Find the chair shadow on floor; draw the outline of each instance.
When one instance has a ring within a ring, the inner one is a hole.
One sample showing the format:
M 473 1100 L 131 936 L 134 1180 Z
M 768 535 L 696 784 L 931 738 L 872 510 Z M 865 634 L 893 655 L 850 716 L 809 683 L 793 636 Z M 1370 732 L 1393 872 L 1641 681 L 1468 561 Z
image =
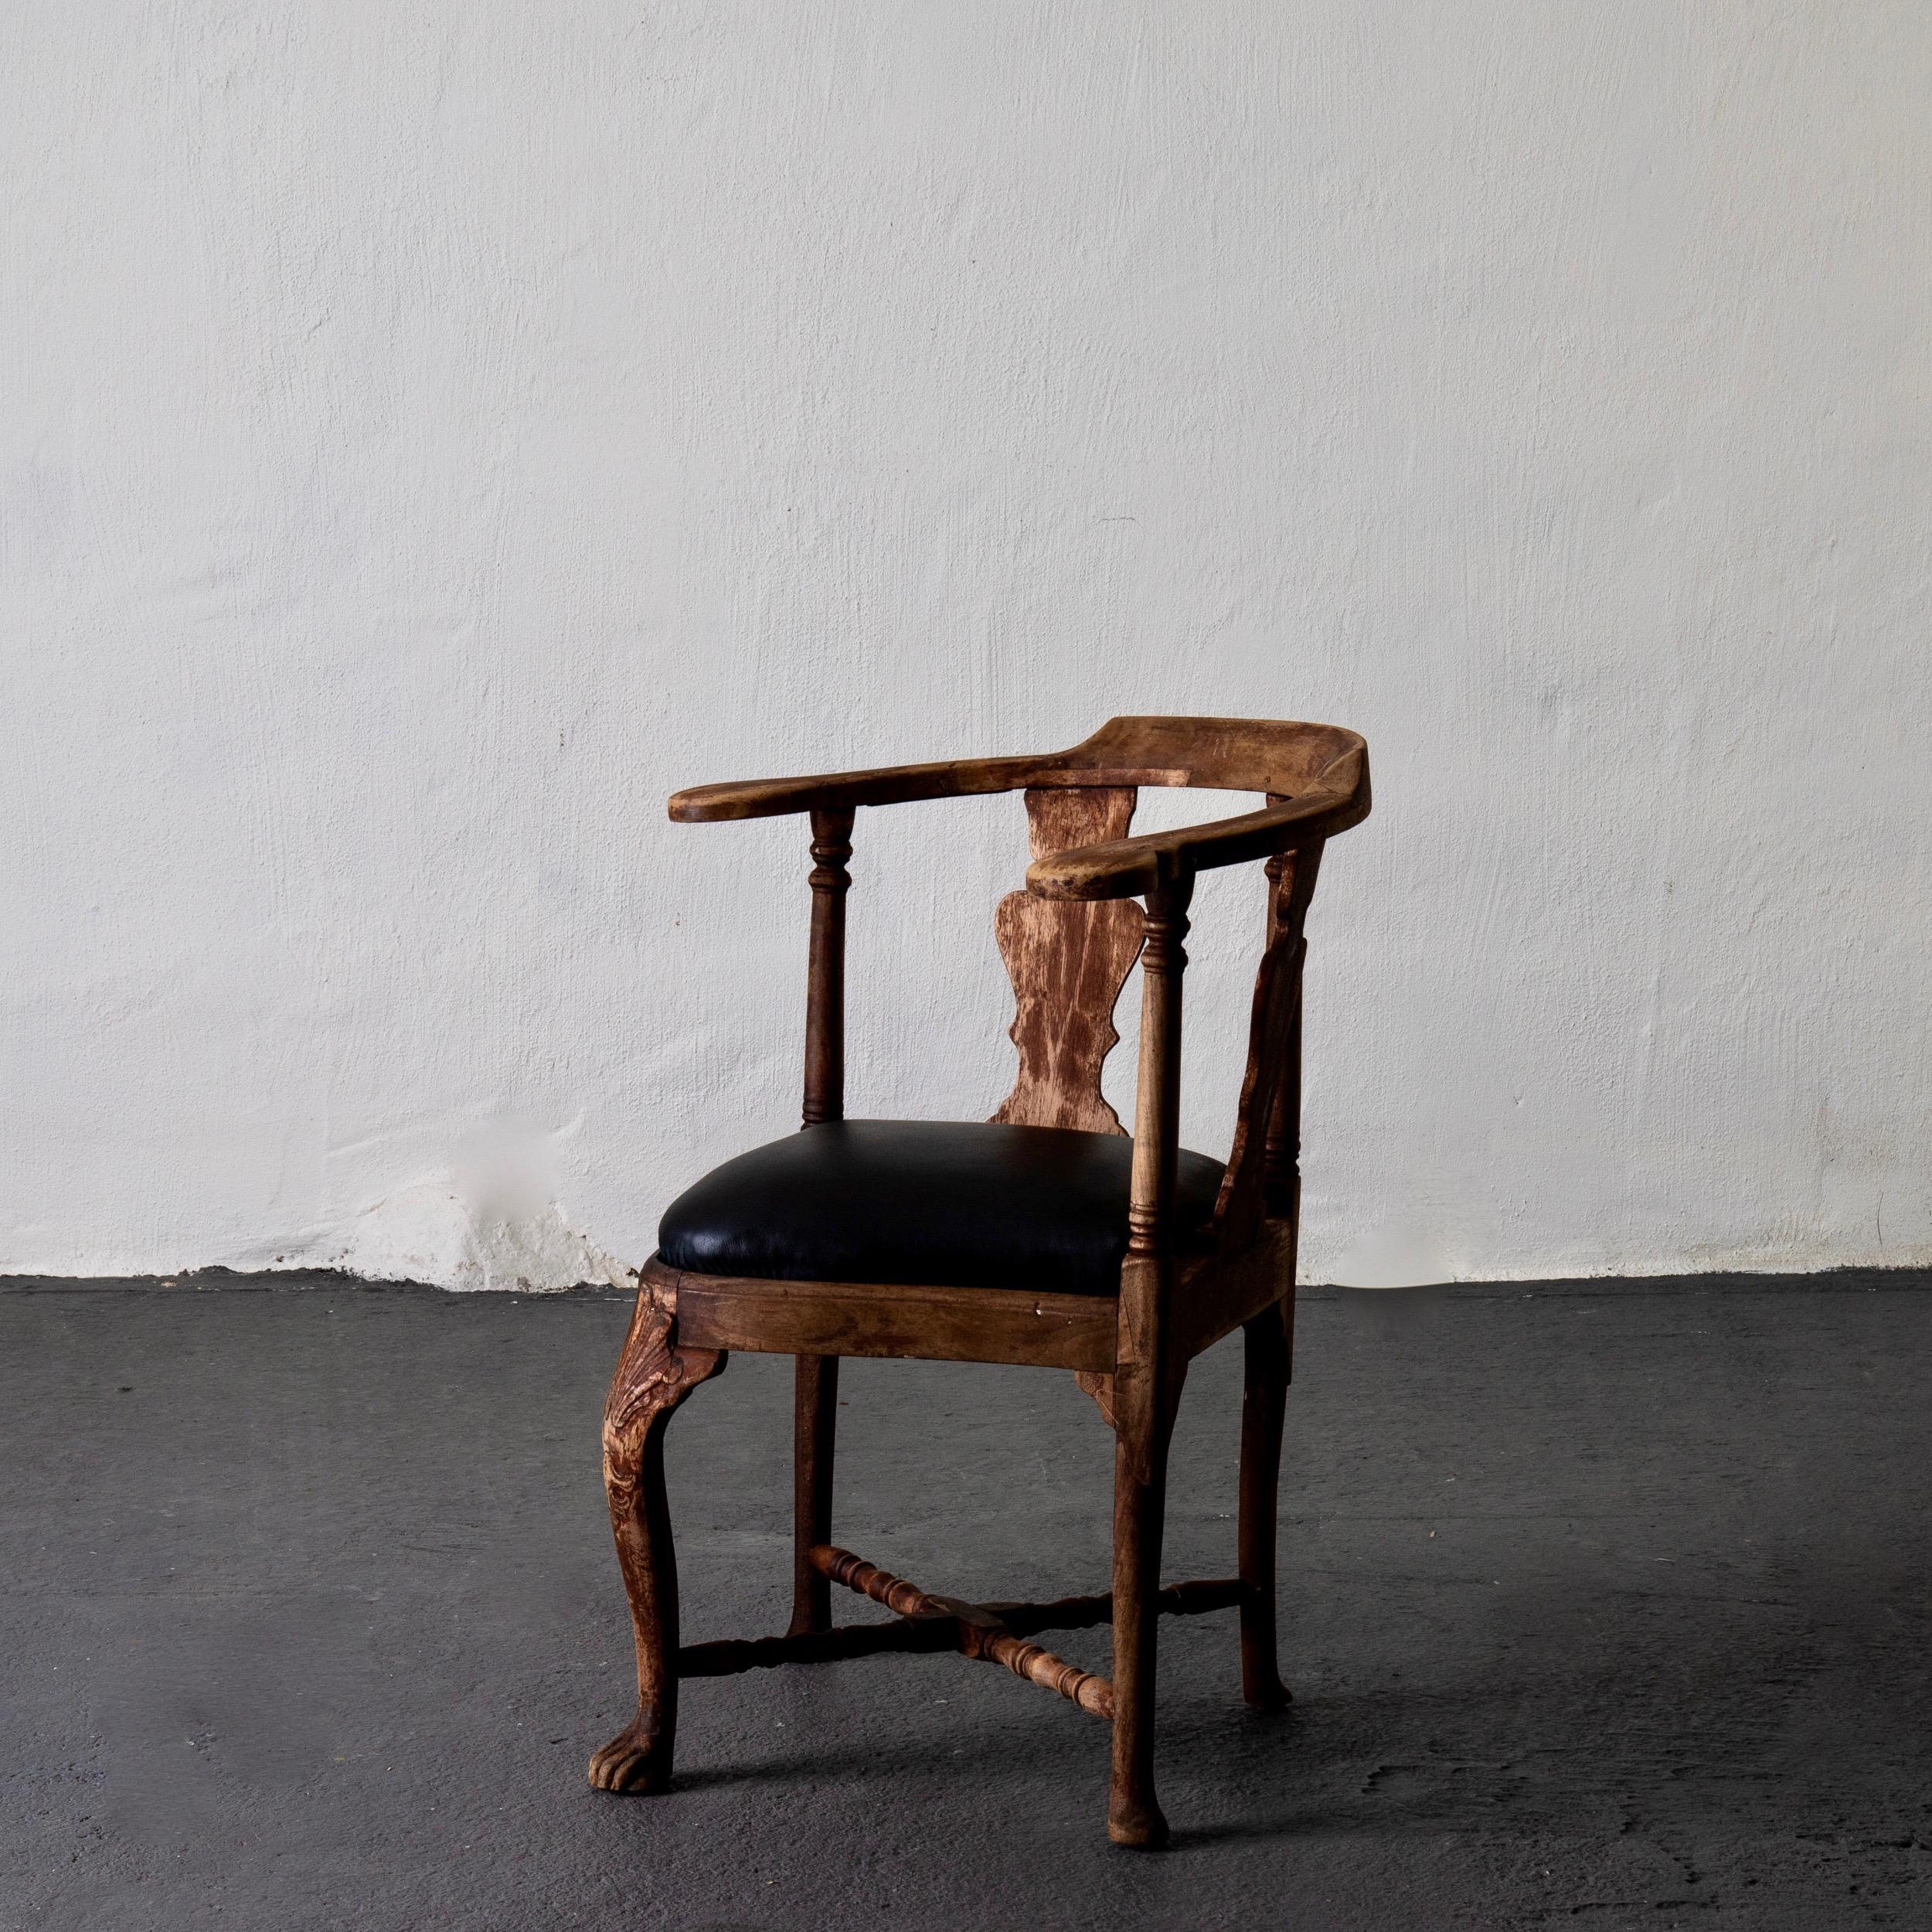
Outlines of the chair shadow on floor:
M 1523 1634 L 1427 1675 L 1410 1669 L 1376 1683 L 1301 1682 L 1290 1711 L 1264 1716 L 1241 1708 L 1233 1643 L 1226 1632 L 1177 1640 L 1164 1660 L 1162 1774 L 1172 1791 L 1175 1850 L 1318 1835 L 1413 1833 L 1643 1836 L 1667 1842 L 1773 1818 L 1863 1821 L 1875 1834 L 1923 1825 L 1913 1795 L 1932 1784 L 1932 1745 L 1897 1706 L 1900 1685 L 1917 1681 L 1931 1617 L 1903 1568 L 1846 1601 L 1831 1583 L 1755 1593 L 1732 1575 L 1679 1573 L 1667 1590 L 1631 1590 L 1618 1603 L 1557 1578 L 1528 1587 L 1511 1620 Z M 827 1743 L 793 1745 L 760 1763 L 692 1767 L 678 1783 L 693 1794 L 745 1784 L 858 1787 L 910 1777 L 976 1782 L 1012 1777 L 1015 1738 L 1030 1709 L 1015 1685 L 1010 1713 L 1001 1696 L 952 1709 L 944 1757 L 868 1713 L 842 1709 Z M 1031 1780 L 1083 1791 L 1105 1780 L 1106 1736 L 1053 1726 L 1024 1738 Z M 1845 1736 L 1859 1738 L 1862 1775 L 1847 1784 Z M 866 1670 L 862 1662 L 823 1667 L 829 1673 Z

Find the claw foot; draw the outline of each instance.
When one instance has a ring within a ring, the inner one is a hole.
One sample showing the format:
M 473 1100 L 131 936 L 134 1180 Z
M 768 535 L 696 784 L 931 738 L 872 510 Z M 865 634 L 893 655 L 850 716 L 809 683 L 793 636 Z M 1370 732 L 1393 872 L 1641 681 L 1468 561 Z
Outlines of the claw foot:
M 669 1753 L 665 1748 L 654 1714 L 649 1719 L 641 1714 L 590 1758 L 588 1768 L 589 1781 L 594 1788 L 614 1793 L 649 1794 L 663 1791 L 670 1785 Z

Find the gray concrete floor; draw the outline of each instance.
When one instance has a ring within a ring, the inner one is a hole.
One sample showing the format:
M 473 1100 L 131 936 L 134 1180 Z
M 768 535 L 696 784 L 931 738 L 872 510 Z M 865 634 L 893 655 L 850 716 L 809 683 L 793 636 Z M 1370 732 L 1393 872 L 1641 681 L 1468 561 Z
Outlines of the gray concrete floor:
M 884 1659 L 696 1682 L 685 1693 L 678 1793 L 621 1800 L 587 1788 L 584 1760 L 629 1711 L 628 1629 L 597 1483 L 597 1416 L 627 1311 L 613 1298 L 461 1296 L 284 1278 L 203 1287 L 11 1283 L 0 1294 L 1 1928 L 958 1928 L 1851 1927 L 1932 1926 L 1932 1614 L 1926 1519 L 1932 1284 L 1923 1274 L 1480 1287 L 1413 1297 L 1304 1296 L 1283 1486 L 1284 1662 L 1298 1702 L 1280 1720 L 1243 1709 L 1231 1615 L 1164 1623 L 1160 1777 L 1176 1843 L 1163 1855 L 1118 1852 L 1105 1841 L 1106 1727 L 1001 1672 L 951 1657 Z M 937 1590 L 1026 1597 L 1104 1587 L 1110 1451 L 1098 1417 L 1066 1376 L 939 1365 L 851 1363 L 845 1372 L 838 1539 Z M 781 1629 L 786 1608 L 789 1362 L 743 1355 L 679 1413 L 668 1453 L 689 1638 Z M 1230 1570 L 1239 1351 L 1224 1345 L 1191 1378 L 1175 1451 L 1167 1575 Z M 1104 1631 L 1049 1641 L 1104 1669 Z

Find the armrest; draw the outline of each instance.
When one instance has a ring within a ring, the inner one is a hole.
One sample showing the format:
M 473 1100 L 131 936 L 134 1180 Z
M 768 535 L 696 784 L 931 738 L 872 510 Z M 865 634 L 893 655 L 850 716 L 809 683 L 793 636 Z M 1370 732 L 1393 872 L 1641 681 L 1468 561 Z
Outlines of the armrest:
M 924 799 L 993 793 L 1024 788 L 1053 766 L 1055 760 L 1039 756 L 948 761 L 833 774 L 710 784 L 680 791 L 669 800 L 669 817 L 676 822 L 731 821 L 835 808 L 882 805 Z
M 1089 900 L 1144 896 L 1202 870 L 1256 859 L 1318 842 L 1360 822 L 1369 813 L 1370 801 L 1366 765 L 1356 784 L 1349 791 L 1323 790 L 1271 804 L 1260 810 L 1204 824 L 1063 851 L 1035 861 L 1026 873 L 1028 890 L 1043 899 Z

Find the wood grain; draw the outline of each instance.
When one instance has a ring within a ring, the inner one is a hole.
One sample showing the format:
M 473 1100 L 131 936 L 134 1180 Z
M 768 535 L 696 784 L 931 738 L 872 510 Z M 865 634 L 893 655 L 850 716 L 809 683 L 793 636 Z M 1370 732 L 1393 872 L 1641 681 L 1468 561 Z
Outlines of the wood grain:
M 670 817 L 681 822 L 699 822 L 1032 788 L 1158 785 L 1262 792 L 1270 801 L 1261 809 L 1204 825 L 1065 849 L 1036 860 L 1028 871 L 1029 890 L 1047 900 L 1107 900 L 1140 896 L 1204 869 L 1269 856 L 1344 831 L 1369 815 L 1371 792 L 1366 743 L 1355 732 L 1307 722 L 1134 716 L 1114 719 L 1087 740 L 1062 752 L 1006 758 L 962 760 L 842 774 L 709 785 L 681 791 L 669 801 Z
M 1169 1325 L 1176 1267 L 1172 1209 L 1177 1153 L 1183 981 L 1191 875 L 1148 894 L 1142 964 L 1143 1001 L 1126 1260 L 1123 1267 L 1113 1387 L 1116 1448 L 1113 1574 L 1114 1720 L 1108 1828 L 1114 1842 L 1146 1849 L 1166 1842 L 1168 1828 L 1155 1795 L 1153 1768 L 1158 1578 L 1163 1535 L 1167 1449 L 1186 1358 L 1174 1345 Z
M 643 1272 L 672 1276 L 679 1284 L 681 1329 L 696 1345 L 766 1352 L 976 1361 L 1105 1372 L 1112 1368 L 1116 1324 L 1113 1298 L 913 1284 L 818 1283 L 676 1274 L 652 1258 Z
M 1076 1384 L 1094 1401 L 1110 1429 L 1115 1426 L 1113 1376 L 1109 1372 L 1087 1370 L 1076 1370 L 1075 1376 Z
M 1326 838 L 1366 816 L 1366 806 L 1352 798 L 1311 798 L 1211 823 L 1092 846 L 1037 862 L 1028 870 L 1029 889 L 1046 898 L 1084 900 L 1141 896 L 1208 869 L 1267 856 Z
M 684 1346 L 675 1338 L 675 1293 L 651 1282 L 642 1285 L 607 1399 L 603 1429 L 604 1473 L 610 1518 L 633 1621 L 638 1703 L 631 1723 L 590 1759 L 588 1775 L 593 1787 L 611 1792 L 656 1793 L 667 1787 L 671 1777 L 676 1729 L 679 1614 L 676 1567 L 663 1474 L 662 1439 L 670 1415 L 696 1386 L 723 1371 L 726 1359 L 723 1352 Z
M 1123 901 L 1053 902 L 1022 890 L 1006 896 L 995 910 L 995 935 L 1016 995 L 1016 1015 L 1009 1032 L 1020 1059 L 1015 1086 L 992 1119 L 997 1123 L 1120 1134 L 1125 1131 L 1100 1090 L 1103 1063 L 1119 1038 L 1112 1019 L 1118 995 L 1142 947 L 1142 921 L 1138 909 Z M 1036 860 L 1078 846 L 1122 837 L 1130 823 L 1137 794 L 1128 787 L 1029 789 L 1025 794 L 1032 857 Z
M 802 1124 L 808 1126 L 844 1117 L 844 1034 L 845 928 L 853 811 L 845 806 L 811 811 L 811 913 L 808 957 L 806 1038 Z
M 935 1652 L 958 1649 L 957 1615 L 968 1614 L 979 1627 L 997 1623 L 1015 1637 L 1028 1637 L 1043 1631 L 1088 1628 L 1111 1621 L 1111 1595 L 1102 1594 L 1037 1603 L 999 1601 L 953 1607 L 954 1599 L 930 1596 L 938 1612 L 922 1611 L 888 1621 L 757 1638 L 716 1640 L 679 1648 L 676 1665 L 680 1679 L 729 1675 L 792 1663 L 841 1662 L 876 1655 Z M 1166 1586 L 1158 1593 L 1155 1606 L 1162 1615 L 1197 1615 L 1240 1606 L 1246 1587 L 1238 1578 L 1189 1580 Z
M 845 975 L 847 902 L 854 811 L 848 805 L 815 808 L 811 814 L 812 868 L 808 877 L 812 895 L 808 971 L 807 1013 L 801 1124 L 805 1127 L 844 1118 Z M 794 1374 L 794 1586 L 792 1634 L 829 1629 L 829 1596 L 826 1580 L 804 1560 L 804 1551 L 830 1537 L 836 1425 L 838 1357 L 832 1355 L 799 1354 Z
M 829 1592 L 825 1577 L 808 1560 L 810 1549 L 828 1542 L 832 1530 L 839 1359 L 835 1355 L 798 1354 L 794 1359 L 794 1605 L 791 1634 L 824 1631 L 830 1628 Z
M 1182 1264 L 1179 1284 L 1172 1295 L 1169 1332 L 1172 1345 L 1183 1361 L 1191 1359 L 1239 1328 L 1263 1308 L 1292 1293 L 1294 1284 L 1294 1231 L 1291 1222 L 1264 1221 L 1246 1246 L 1230 1250 L 1216 1250 Z
M 1026 888 L 1000 903 L 995 925 L 1014 989 L 1016 1078 L 996 1121 L 1119 1133 L 1100 1085 L 1120 990 L 1139 954 L 1145 981 L 1124 1260 L 1117 1294 L 1090 1297 L 923 1285 L 777 1281 L 680 1274 L 649 1261 L 606 1416 L 607 1483 L 638 1643 L 638 1716 L 592 1764 L 592 1780 L 608 1789 L 660 1789 L 670 1774 L 677 1679 L 799 1662 L 947 1648 L 997 1664 L 1113 1721 L 1110 1834 L 1124 1845 L 1158 1845 L 1168 1835 L 1152 1779 L 1157 1624 L 1161 1614 L 1239 1606 L 1243 1696 L 1264 1709 L 1286 1702 L 1275 1652 L 1276 1490 L 1294 1329 L 1305 920 L 1325 839 L 1365 818 L 1371 804 L 1366 747 L 1352 731 L 1293 721 L 1125 716 L 1065 751 L 704 787 L 675 795 L 671 816 L 686 822 L 810 812 L 814 867 L 803 1117 L 808 1124 L 843 1117 L 845 906 L 855 811 L 917 799 L 1025 791 L 1031 850 Z M 1112 1589 L 1105 1595 L 1038 1604 L 972 1604 L 924 1591 L 830 1544 L 837 1358 L 845 1353 L 1023 1363 L 1072 1370 L 1115 1432 Z M 664 1422 L 689 1387 L 720 1367 L 731 1347 L 797 1354 L 793 1624 L 784 1637 L 679 1647 L 675 1573 L 662 1480 Z M 1174 1220 L 1185 932 L 1194 877 L 1207 867 L 1264 860 L 1267 913 L 1235 1137 L 1208 1227 L 1182 1231 Z M 1245 1332 L 1236 1579 L 1159 1587 L 1168 1446 L 1189 1359 L 1237 1327 Z M 1260 806 L 1207 825 L 1130 836 L 1135 789 L 1152 784 L 1257 793 Z M 1029 1640 L 1036 1631 L 1106 1621 L 1114 1627 L 1112 1682 L 1070 1664 Z M 888 1606 L 893 1623 L 833 1629 L 828 1587 L 835 1580 Z
M 1305 953 L 1304 927 L 1323 850 L 1318 845 L 1269 861 L 1267 935 L 1251 1007 L 1249 1049 L 1237 1108 L 1236 1132 L 1214 1213 L 1218 1243 L 1225 1253 L 1250 1242 L 1267 1208 L 1270 1186 L 1277 1199 L 1292 1182 L 1291 1167 L 1298 1147 L 1300 1022 Z
M 1185 879 L 1150 896 L 1145 919 L 1142 1011 L 1129 1202 L 1128 1253 L 1130 1257 L 1164 1254 L 1172 1248 L 1174 1235 L 1172 1208 L 1178 1155 L 1182 977 L 1188 958 L 1184 948 L 1192 879 Z
M 1367 811 L 1366 745 L 1358 734 L 1340 727 L 1303 722 L 1167 716 L 1128 716 L 1111 719 L 1088 738 L 1063 751 L 1003 757 L 962 759 L 840 773 L 709 784 L 682 790 L 669 800 L 669 816 L 678 822 L 723 821 L 805 811 L 817 808 L 874 806 L 1057 785 L 1192 787 L 1294 796 L 1359 787 L 1363 811 Z
M 847 1551 L 829 1547 L 814 1553 L 831 1580 L 880 1603 L 903 1617 L 952 1620 L 959 1654 L 1002 1665 L 1022 1678 L 1053 1692 L 1095 1715 L 1111 1719 L 1114 1716 L 1112 1689 L 1105 1679 L 1079 1668 L 1013 1633 L 984 1607 L 954 1599 L 934 1597 L 910 1582 L 892 1576 Z

